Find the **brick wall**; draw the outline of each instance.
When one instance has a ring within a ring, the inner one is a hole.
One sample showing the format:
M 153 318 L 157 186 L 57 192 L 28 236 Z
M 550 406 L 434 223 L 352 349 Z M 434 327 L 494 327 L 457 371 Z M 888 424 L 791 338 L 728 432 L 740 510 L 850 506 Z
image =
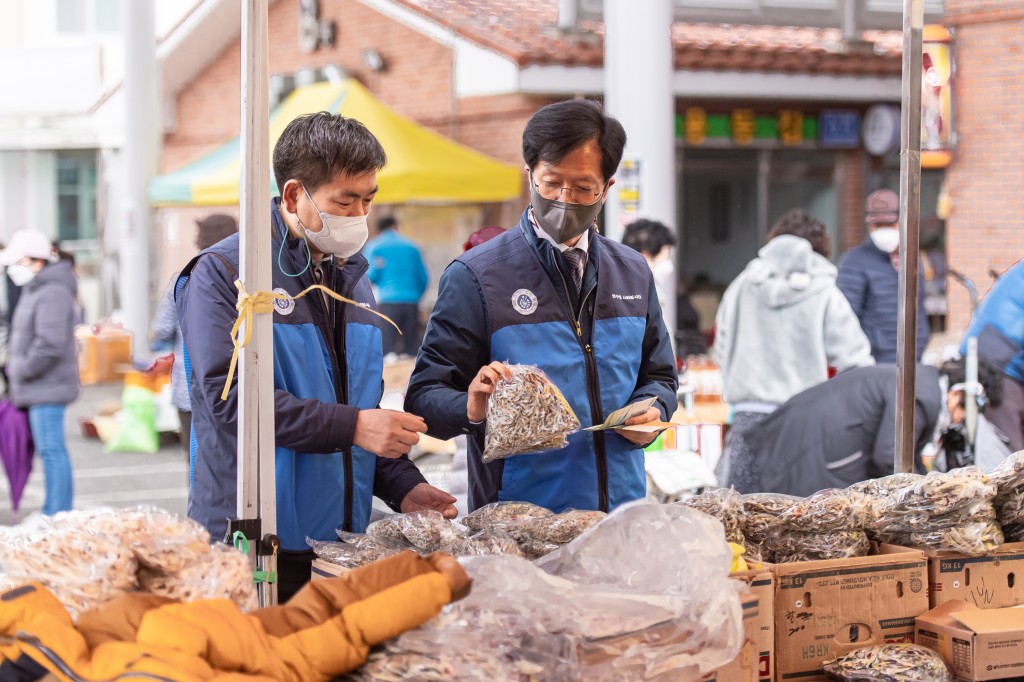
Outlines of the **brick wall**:
M 333 63 L 362 82 L 386 105 L 447 136 L 451 130 L 452 54 L 449 49 L 413 30 L 368 8 L 355 0 L 324 0 L 321 4 L 321 18 L 337 21 L 337 40 L 335 48 L 306 54 L 298 49 L 298 0 L 279 0 L 270 7 L 269 68 L 271 74 L 292 73 L 305 67 L 320 67 Z M 166 136 L 161 165 L 164 170 L 172 170 L 203 155 L 240 133 L 240 41 L 235 40 L 176 98 L 177 122 L 175 131 Z M 377 48 L 387 64 L 387 71 L 376 75 L 363 65 L 363 50 Z
M 947 178 L 952 207 L 947 226 L 947 252 L 950 265 L 974 280 L 983 295 L 993 283 L 988 270 L 1002 271 L 1024 256 L 1024 100 L 1019 87 L 1024 80 L 1024 0 L 946 0 L 948 22 L 954 30 L 954 45 L 957 68 L 955 125 L 959 137 L 956 153 Z M 958 333 L 967 325 L 970 315 L 969 297 L 962 287 L 951 285 L 949 329 Z

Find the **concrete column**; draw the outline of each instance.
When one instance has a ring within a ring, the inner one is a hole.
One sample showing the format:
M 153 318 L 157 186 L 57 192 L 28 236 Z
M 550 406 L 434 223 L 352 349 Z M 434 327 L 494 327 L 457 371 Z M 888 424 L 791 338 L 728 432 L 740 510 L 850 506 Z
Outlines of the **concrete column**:
M 606 235 L 620 240 L 625 225 L 640 217 L 658 220 L 677 231 L 675 148 L 675 103 L 673 83 L 674 70 L 671 31 L 674 9 L 672 0 L 645 0 L 641 9 L 635 0 L 604 0 L 605 42 L 605 105 L 608 112 L 624 125 L 628 139 L 623 160 L 605 207 Z M 663 289 L 666 324 L 674 339 L 675 321 L 675 277 Z
M 125 114 L 124 180 L 119 252 L 119 288 L 122 319 L 125 328 L 133 334 L 136 353 L 145 348 L 150 317 L 152 288 L 150 246 L 150 237 L 153 221 L 148 201 L 148 185 L 156 170 L 160 140 L 160 116 L 158 94 L 159 73 L 156 58 L 155 17 L 154 0 L 133 0 L 123 3 L 126 65 L 124 83 Z

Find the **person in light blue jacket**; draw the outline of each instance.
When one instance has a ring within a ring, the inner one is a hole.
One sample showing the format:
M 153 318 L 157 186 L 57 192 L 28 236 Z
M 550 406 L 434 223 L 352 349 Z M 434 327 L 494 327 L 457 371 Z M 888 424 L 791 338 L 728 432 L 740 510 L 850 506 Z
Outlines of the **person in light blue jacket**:
M 391 326 L 384 327 L 383 347 L 385 354 L 391 353 L 411 355 L 418 349 L 421 338 L 419 331 L 419 302 L 425 292 L 429 278 L 422 254 L 416 244 L 399 233 L 397 221 L 394 217 L 384 217 L 379 224 L 379 234 L 365 246 L 364 255 L 370 264 L 368 276 L 371 283 L 378 289 L 380 310 L 394 321 L 401 330 L 401 338 Z

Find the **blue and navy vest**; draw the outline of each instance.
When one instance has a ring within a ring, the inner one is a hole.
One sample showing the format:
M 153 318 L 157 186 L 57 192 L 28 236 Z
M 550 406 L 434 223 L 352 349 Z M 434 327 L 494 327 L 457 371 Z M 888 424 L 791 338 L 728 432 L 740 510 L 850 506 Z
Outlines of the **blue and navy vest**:
M 478 281 L 486 312 L 491 361 L 536 365 L 560 388 L 584 428 L 602 422 L 608 413 L 627 405 L 637 385 L 648 312 L 651 273 L 643 257 L 631 249 L 592 233 L 588 264 L 578 308 L 567 273 L 558 265 L 555 250 L 537 239 L 525 213 L 518 226 L 459 257 Z M 569 509 L 608 510 L 646 495 L 644 451 L 612 431 L 597 433 L 581 431 L 569 437 L 569 445 L 563 449 L 511 457 L 484 465 L 480 459 L 482 434 L 470 439 L 470 470 L 478 485 L 471 486 L 471 496 L 483 494 L 489 499 L 470 499 L 471 508 L 493 501 L 527 501 L 558 511 Z

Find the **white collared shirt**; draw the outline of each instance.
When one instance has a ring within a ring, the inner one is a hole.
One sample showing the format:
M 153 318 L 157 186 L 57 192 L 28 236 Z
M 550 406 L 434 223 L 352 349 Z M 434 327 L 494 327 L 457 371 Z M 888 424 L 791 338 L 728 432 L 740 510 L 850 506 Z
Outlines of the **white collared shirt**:
M 558 249 L 560 253 L 563 253 L 571 248 L 579 249 L 582 253 L 580 259 L 578 268 L 581 282 L 583 279 L 589 255 L 589 241 L 590 229 L 584 232 L 575 246 L 569 246 L 565 244 L 558 243 L 545 231 L 540 227 L 534 215 L 533 209 L 531 208 L 528 215 L 536 234 L 541 238 L 546 240 Z

